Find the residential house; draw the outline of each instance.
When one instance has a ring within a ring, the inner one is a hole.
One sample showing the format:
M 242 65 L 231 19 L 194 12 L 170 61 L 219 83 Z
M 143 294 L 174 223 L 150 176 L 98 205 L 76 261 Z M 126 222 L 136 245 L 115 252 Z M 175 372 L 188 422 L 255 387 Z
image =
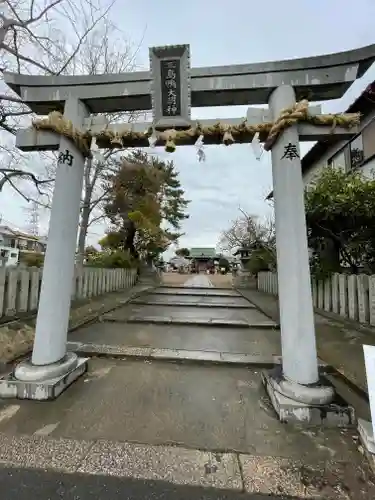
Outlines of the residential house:
M 349 107 L 346 112 L 350 113 L 361 112 L 361 120 L 359 128 L 359 133 L 351 139 L 343 141 L 338 139 L 333 136 L 328 139 L 317 142 L 302 159 L 302 170 L 305 186 L 309 185 L 324 167 L 331 165 L 338 168 L 342 168 L 348 172 L 353 169 L 359 169 L 366 176 L 373 176 L 375 171 L 375 81 L 364 90 L 364 91 Z M 271 199 L 273 195 L 272 191 L 266 198 Z
M 44 238 L 24 233 L 4 225 L 0 225 L 0 266 L 5 265 L 17 265 L 21 254 L 34 253 L 45 253 L 47 243 L 46 238 Z
M 328 139 L 322 140 L 316 143 L 301 160 L 302 173 L 305 186 L 309 186 L 327 165 L 336 168 L 340 168 L 347 172 L 354 170 L 360 171 L 365 177 L 373 177 L 375 174 L 375 82 L 374 80 L 349 107 L 345 112 L 352 113 L 360 112 L 361 118 L 359 128 L 359 133 L 348 140 L 340 140 L 333 135 Z M 272 198 L 273 194 L 272 191 L 267 197 L 267 199 Z M 312 250 L 309 250 L 311 256 Z

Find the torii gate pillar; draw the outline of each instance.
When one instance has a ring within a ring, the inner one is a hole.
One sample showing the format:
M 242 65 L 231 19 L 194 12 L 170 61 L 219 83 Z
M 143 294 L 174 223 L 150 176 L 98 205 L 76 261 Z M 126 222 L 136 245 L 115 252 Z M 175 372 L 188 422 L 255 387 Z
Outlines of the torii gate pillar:
M 310 420 L 310 406 L 330 403 L 334 395 L 333 388 L 321 385 L 319 379 L 310 274 L 304 201 L 304 188 L 301 164 L 298 125 L 285 129 L 271 149 L 274 197 L 277 259 L 282 355 L 282 372 L 278 370 L 264 376 L 266 387 L 276 410 L 282 420 L 289 419 L 294 407 L 298 408 L 299 415 L 298 420 Z M 269 101 L 270 110 L 274 118 L 278 117 L 283 109 L 288 108 L 296 103 L 295 92 L 292 86 L 286 85 L 274 89 Z M 300 414 L 306 413 L 305 418 Z
M 76 353 L 68 352 L 66 348 L 72 287 L 74 274 L 76 247 L 85 159 L 81 152 L 72 141 L 61 135 L 59 141 L 58 167 L 56 171 L 56 176 L 49 227 L 48 238 L 36 324 L 35 337 L 31 361 L 27 360 L 17 365 L 14 372 L 14 380 L 9 385 L 9 395 L 24 399 L 46 400 L 55 398 L 68 386 L 87 370 L 87 359 L 77 357 Z M 64 104 L 64 117 L 72 122 L 76 128 L 81 129 L 88 114 L 86 106 L 78 98 L 70 97 Z

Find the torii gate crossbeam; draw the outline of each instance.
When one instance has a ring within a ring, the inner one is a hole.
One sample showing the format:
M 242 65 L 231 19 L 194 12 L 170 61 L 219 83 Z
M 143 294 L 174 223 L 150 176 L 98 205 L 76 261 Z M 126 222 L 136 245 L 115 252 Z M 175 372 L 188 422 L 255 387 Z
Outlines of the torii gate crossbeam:
M 191 106 L 196 107 L 241 105 L 256 105 L 267 104 L 272 91 L 281 85 L 292 85 L 295 90 L 297 100 L 307 97 L 311 101 L 320 101 L 340 98 L 350 86 L 354 80 L 361 77 L 367 70 L 374 60 L 375 44 L 358 49 L 329 55 L 262 63 L 196 68 L 191 68 Z M 84 102 L 92 113 L 114 112 L 152 109 L 151 86 L 152 77 L 149 71 L 119 74 L 66 76 L 45 76 L 23 75 L 4 72 L 4 80 L 36 114 L 46 114 L 59 108 L 63 110 L 65 101 L 72 95 Z

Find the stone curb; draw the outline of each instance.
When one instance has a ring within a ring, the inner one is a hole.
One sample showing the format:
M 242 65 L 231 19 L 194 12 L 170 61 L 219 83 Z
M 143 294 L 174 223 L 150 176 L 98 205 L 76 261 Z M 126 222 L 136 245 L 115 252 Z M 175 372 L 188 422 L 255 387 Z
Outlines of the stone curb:
M 131 302 L 137 305 L 147 305 L 169 307 L 185 307 L 214 308 L 237 309 L 255 309 L 255 306 L 249 302 L 249 305 L 241 304 L 236 304 L 238 305 L 233 304 L 227 305 L 229 304 L 211 303 L 200 303 L 174 302 L 166 303 L 164 304 L 156 301 L 138 300 L 132 300 Z
M 50 436 L 32 435 L 11 436 L 7 434 L 0 433 L 0 463 L 11 472 L 13 468 L 48 470 L 65 474 L 84 474 L 88 476 L 102 476 L 154 481 L 156 487 L 159 480 L 174 485 L 185 485 L 205 488 L 199 497 L 211 498 L 213 492 L 217 498 L 224 498 L 235 493 L 251 498 L 321 498 L 342 499 L 341 490 L 337 490 L 337 486 L 353 467 L 351 463 L 329 460 L 325 462 L 304 461 L 274 456 L 263 456 L 231 450 L 201 450 L 170 445 L 151 445 L 140 443 L 103 440 L 76 440 L 69 438 L 54 438 Z M 362 476 L 354 474 L 354 489 L 364 488 Z M 371 485 L 365 492 L 366 498 L 371 498 Z
M 188 292 L 177 292 L 173 293 L 157 292 L 157 291 L 153 293 L 158 296 L 171 297 L 169 296 L 178 297 L 205 297 L 209 296 L 210 297 L 229 298 L 238 297 L 238 296 L 231 294 L 219 293 L 215 294 L 211 294 L 203 292 L 198 293 Z M 213 288 L 209 289 L 212 290 Z M 161 287 L 156 287 L 159 288 Z
M 257 323 L 251 324 L 241 320 L 211 320 L 207 321 L 201 320 L 190 320 L 167 317 L 143 316 L 131 316 L 123 320 L 109 317 L 101 319 L 106 322 L 129 323 L 137 323 L 158 324 L 173 325 L 215 327 L 231 327 L 247 329 L 265 329 L 263 330 L 277 329 L 277 325 L 272 322 Z
M 4 466 L 43 469 L 68 473 L 81 473 L 91 475 L 101 475 L 133 478 L 138 479 L 161 480 L 176 484 L 181 484 L 228 489 L 243 490 L 243 485 L 237 455 L 233 453 L 203 451 L 174 446 L 155 446 L 143 444 L 102 440 L 92 441 L 86 441 L 63 438 L 58 439 L 47 436 L 32 435 L 12 436 L 5 434 L 0 434 L 0 463 Z
M 68 349 L 78 354 L 90 357 L 105 357 L 125 359 L 133 359 L 147 361 L 165 361 L 196 364 L 207 364 L 231 366 L 242 366 L 255 367 L 261 369 L 271 369 L 277 365 L 281 364 L 281 356 L 276 355 L 270 356 L 226 352 L 190 350 L 161 348 L 141 347 L 124 347 L 120 345 L 87 344 L 73 341 L 68 343 Z M 319 366 L 322 373 L 332 373 L 333 368 L 319 360 Z
M 197 287 L 179 286 L 165 285 L 161 285 L 157 288 L 177 289 L 184 290 L 194 290 L 198 289 L 203 290 L 212 291 L 212 289 L 224 291 L 229 291 L 233 290 L 233 288 L 227 287 L 214 287 L 216 286 L 210 287 Z

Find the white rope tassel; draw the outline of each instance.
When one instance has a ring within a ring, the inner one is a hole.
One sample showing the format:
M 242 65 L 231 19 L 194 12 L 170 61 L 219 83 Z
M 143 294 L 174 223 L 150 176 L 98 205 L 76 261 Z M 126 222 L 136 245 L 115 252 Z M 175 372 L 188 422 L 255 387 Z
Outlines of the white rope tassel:
M 152 135 L 148 137 L 148 140 L 150 148 L 154 148 L 158 139 L 156 135 L 154 128 L 152 134 Z
M 256 132 L 251 142 L 252 149 L 256 159 L 259 161 L 261 158 L 263 154 L 264 150 L 262 145 L 259 140 L 259 132 Z
M 206 160 L 206 156 L 204 150 L 204 136 L 202 135 L 200 135 L 195 143 L 195 147 L 197 148 L 197 153 L 198 161 L 201 162 L 202 162 Z

